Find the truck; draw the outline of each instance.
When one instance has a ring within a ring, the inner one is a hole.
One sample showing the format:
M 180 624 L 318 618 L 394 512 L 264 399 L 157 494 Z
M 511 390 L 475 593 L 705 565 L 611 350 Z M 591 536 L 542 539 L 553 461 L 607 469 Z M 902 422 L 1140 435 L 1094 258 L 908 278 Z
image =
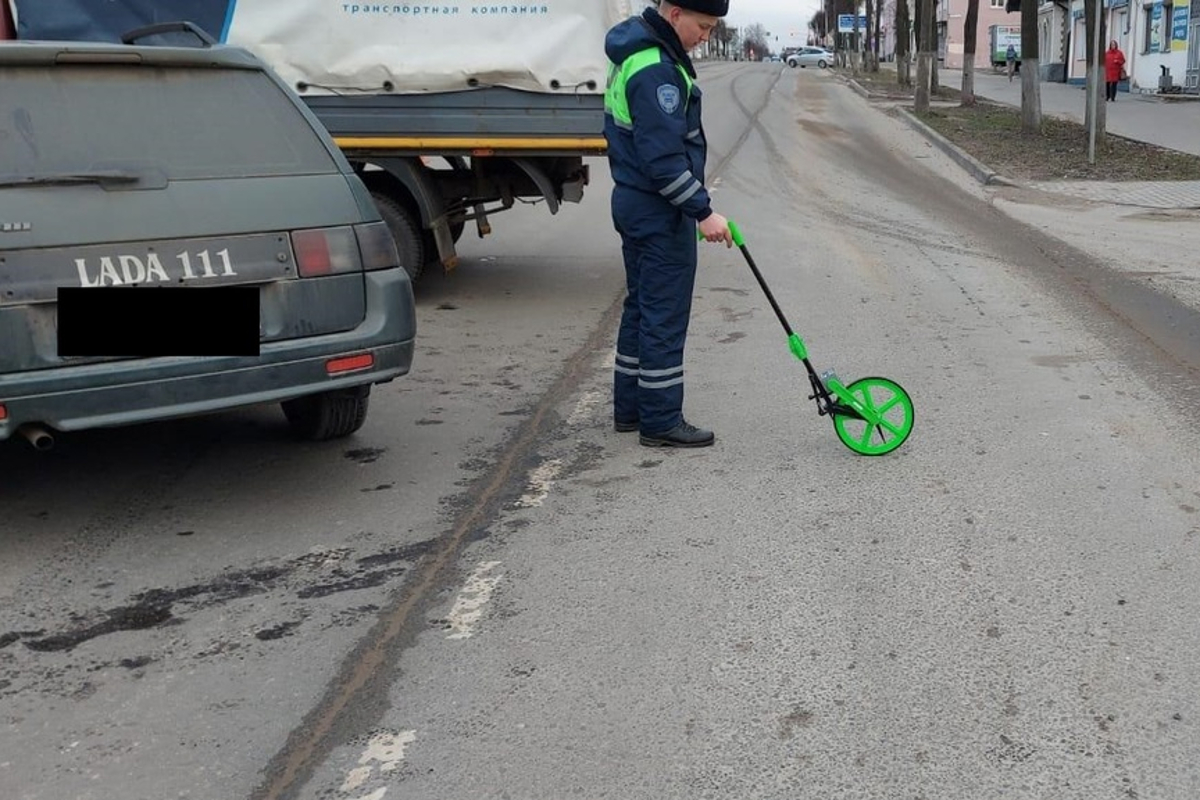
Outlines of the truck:
M 579 202 L 590 179 L 587 158 L 605 155 L 603 96 L 609 66 L 602 46 L 606 29 L 634 12 L 631 0 L 437 0 L 430 3 L 321 0 L 3 0 L 5 16 L 1 28 L 17 39 L 123 42 L 135 30 L 147 44 L 156 36 L 173 45 L 191 29 L 203 32 L 208 42 L 242 46 L 267 63 L 312 110 L 369 188 L 413 281 L 430 265 L 451 271 L 459 260 L 456 245 L 469 223 L 481 238 L 491 233 L 492 217 L 521 203 L 541 203 L 554 215 L 564 202 Z M 236 131 L 230 130 L 230 147 L 236 147 Z
M 989 36 L 990 58 L 991 63 L 994 68 L 1001 68 L 1007 65 L 1007 50 L 1010 44 L 1015 48 L 1017 64 L 1021 59 L 1021 29 L 1019 25 L 991 25 L 988 29 Z

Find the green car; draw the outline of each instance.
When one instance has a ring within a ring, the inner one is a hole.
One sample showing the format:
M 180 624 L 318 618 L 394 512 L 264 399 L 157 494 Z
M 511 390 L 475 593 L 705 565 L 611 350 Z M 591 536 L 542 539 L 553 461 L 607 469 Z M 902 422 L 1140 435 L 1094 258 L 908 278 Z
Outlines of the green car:
M 416 323 L 412 288 L 391 236 L 366 187 L 312 113 L 259 59 L 243 49 L 218 45 L 198 32 L 201 46 L 27 42 L 0 42 L 0 294 L 0 441 L 20 432 L 38 447 L 51 446 L 55 432 L 130 424 L 278 401 L 295 433 L 311 440 L 352 434 L 364 423 L 371 386 L 408 373 L 412 361 Z

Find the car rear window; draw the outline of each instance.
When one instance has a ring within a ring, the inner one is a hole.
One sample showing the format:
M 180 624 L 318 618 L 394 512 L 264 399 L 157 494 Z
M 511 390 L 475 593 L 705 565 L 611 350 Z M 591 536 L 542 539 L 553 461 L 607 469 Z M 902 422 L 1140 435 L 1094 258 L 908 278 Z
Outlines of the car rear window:
M 0 176 L 32 176 L 104 169 L 149 167 L 169 179 L 186 179 L 336 173 L 338 165 L 288 96 L 264 73 L 252 70 L 88 64 L 90 65 L 0 66 Z

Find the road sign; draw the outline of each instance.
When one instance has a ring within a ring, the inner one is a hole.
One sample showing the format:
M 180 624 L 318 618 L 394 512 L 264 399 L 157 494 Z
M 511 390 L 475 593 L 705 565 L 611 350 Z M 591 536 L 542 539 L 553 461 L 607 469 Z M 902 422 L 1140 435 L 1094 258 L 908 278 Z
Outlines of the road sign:
M 853 33 L 855 26 L 854 19 L 854 15 L 850 14 L 838 14 L 837 32 L 842 33 Z M 866 33 L 867 28 L 867 19 L 865 15 L 858 15 L 858 31 Z

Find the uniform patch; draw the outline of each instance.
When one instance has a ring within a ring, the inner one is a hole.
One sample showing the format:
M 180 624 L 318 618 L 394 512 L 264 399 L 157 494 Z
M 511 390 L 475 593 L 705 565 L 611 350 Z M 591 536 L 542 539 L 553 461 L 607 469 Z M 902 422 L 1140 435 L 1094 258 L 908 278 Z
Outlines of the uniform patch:
M 658 87 L 656 92 L 658 104 L 663 111 L 668 114 L 673 114 L 680 106 L 681 93 L 677 86 L 670 84 L 663 84 Z

